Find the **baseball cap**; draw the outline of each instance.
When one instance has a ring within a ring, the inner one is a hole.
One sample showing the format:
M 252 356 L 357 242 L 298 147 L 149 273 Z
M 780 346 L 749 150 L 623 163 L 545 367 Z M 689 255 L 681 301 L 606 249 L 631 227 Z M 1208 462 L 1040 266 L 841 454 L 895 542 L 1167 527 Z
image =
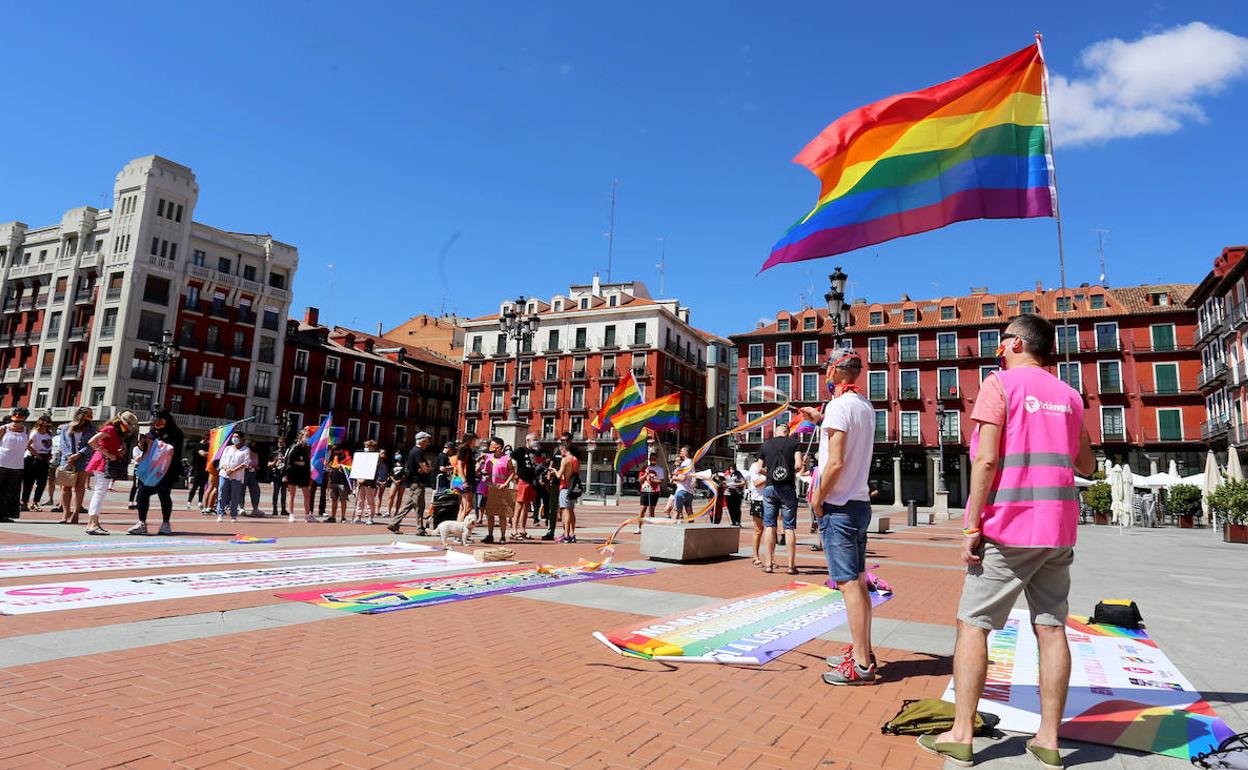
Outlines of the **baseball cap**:
M 427 432 L 422 431 L 417 433 L 414 440 L 418 442 L 426 439 L 430 439 L 433 437 Z
M 851 347 L 836 347 L 829 351 L 827 361 L 827 365 L 839 368 L 861 367 L 861 356 Z

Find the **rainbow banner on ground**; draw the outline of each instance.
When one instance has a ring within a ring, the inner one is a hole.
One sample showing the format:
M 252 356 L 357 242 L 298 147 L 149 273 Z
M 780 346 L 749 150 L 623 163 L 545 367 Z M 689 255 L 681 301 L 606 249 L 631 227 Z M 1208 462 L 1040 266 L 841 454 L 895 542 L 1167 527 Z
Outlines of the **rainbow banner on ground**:
M 647 402 L 641 403 L 619 412 L 613 416 L 611 422 L 619 434 L 622 442 L 627 445 L 632 445 L 643 428 L 654 431 L 677 428 L 679 424 L 681 392 L 675 392 Z
M 594 637 L 619 654 L 657 660 L 761 665 L 847 622 L 847 616 L 841 592 L 822 585 L 796 581 L 777 589 L 706 605 L 691 612 L 675 614 L 605 633 L 595 632 Z M 877 606 L 893 596 L 871 593 L 872 606 Z
M 326 463 L 329 451 L 332 432 L 332 412 L 327 415 L 325 419 L 309 439 L 311 472 L 312 480 L 319 484 L 326 470 Z
M 306 602 L 329 608 L 364 614 L 377 614 L 560 585 L 652 573 L 654 569 L 636 570 L 611 566 L 589 571 L 578 567 L 557 568 L 519 567 L 435 578 L 377 584 L 360 587 L 279 594 L 279 598 Z
M 1050 217 L 1057 211 L 1042 54 L 1038 43 L 955 79 L 918 91 L 893 96 L 856 109 L 829 125 L 793 159 L 821 178 L 821 193 L 815 208 L 791 227 L 777 243 L 762 268 L 837 254 L 970 219 Z
M 1071 739 L 1188 759 L 1215 750 L 1221 742 L 1234 734 L 1145 631 L 1089 623 L 1087 618 L 1070 616 L 1066 630 L 1072 657 L 1072 670 L 1068 698 L 1059 735 Z M 988 646 L 991 661 L 979 710 L 999 715 L 1001 730 L 1034 733 L 1041 722 L 1038 689 L 1038 647 L 1027 610 L 1012 610 L 1004 628 L 989 635 Z M 952 680 L 943 699 L 953 701 Z
M 611 417 L 619 412 L 641 403 L 643 399 L 640 389 L 631 368 L 620 381 L 604 403 L 591 424 L 595 430 L 601 432 L 609 428 L 612 424 Z

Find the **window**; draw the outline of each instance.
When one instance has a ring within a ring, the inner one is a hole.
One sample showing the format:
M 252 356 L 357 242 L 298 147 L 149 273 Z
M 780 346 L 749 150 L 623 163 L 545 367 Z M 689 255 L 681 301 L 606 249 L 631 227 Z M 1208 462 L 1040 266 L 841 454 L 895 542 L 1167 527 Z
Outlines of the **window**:
M 1157 409 L 1158 437 L 1160 441 L 1183 441 L 1182 409 Z
M 788 319 L 780 319 L 777 323 L 777 330 L 782 332 L 786 332 L 790 330 L 790 325 Z
M 997 365 L 979 366 L 979 374 L 981 383 L 990 375 L 998 371 Z
M 916 444 L 920 443 L 920 429 L 919 418 L 920 416 L 918 412 L 902 412 L 900 426 L 900 442 L 906 444 Z
M 306 395 L 306 377 L 296 376 L 292 378 L 291 401 L 293 405 L 303 405 Z
M 1157 351 L 1171 351 L 1175 350 L 1175 328 L 1174 324 L 1158 324 L 1150 326 L 1150 337 L 1152 350 Z
M 582 437 L 584 432 L 583 429 L 584 418 L 581 416 L 572 416 L 569 420 L 569 429 L 575 439 Z
M 582 356 L 575 356 L 573 359 L 573 367 L 572 376 L 575 380 L 587 377 L 586 357 Z
M 34 405 L 35 409 L 46 408 L 48 405 L 49 389 L 45 388 L 40 388 L 37 392 Z
M 1081 378 L 1081 368 L 1079 363 L 1075 362 L 1068 363 L 1062 362 L 1058 362 L 1058 375 L 1061 380 L 1077 391 L 1082 391 Z
M 230 390 L 238 391 L 241 386 L 241 368 L 236 366 L 231 366 L 228 371 L 227 378 L 227 383 Z
M 270 287 L 284 290 L 286 287 L 286 276 L 278 272 L 274 271 L 269 273 L 269 283 Z
M 1179 385 L 1178 364 L 1174 362 L 1158 363 L 1154 364 L 1155 389 L 1158 394 L 1178 394 L 1180 390 Z
M 350 393 L 350 399 L 349 404 L 352 411 L 357 412 L 361 411 L 363 407 L 363 391 L 359 388 L 351 388 Z
M 908 324 L 915 323 L 917 320 L 917 310 L 913 308 L 903 309 L 902 316 L 902 322 Z
M 747 378 L 747 389 L 746 402 L 757 402 L 762 400 L 762 396 L 758 392 L 763 386 L 763 377 L 760 375 L 752 375 Z
M 918 361 L 918 335 L 901 335 L 898 340 L 899 356 L 899 361 Z
M 475 390 L 468 393 L 466 411 L 471 412 L 475 412 L 479 410 L 480 406 L 480 392 Z
M 764 365 L 763 352 L 763 346 L 760 344 L 750 344 L 748 351 L 748 366 L 752 368 L 755 367 L 761 367 Z
M 275 338 L 261 335 L 260 339 L 258 356 L 260 362 L 271 364 L 275 362 L 275 346 L 276 342 Z
M 616 371 L 615 366 L 615 354 L 604 354 L 601 359 L 601 377 L 610 377 L 615 376 Z M 522 376 L 524 370 L 522 368 Z
M 993 318 L 997 317 L 997 307 L 995 303 L 982 303 L 982 317 L 987 318 Z
M 546 352 L 552 352 L 560 350 L 559 330 L 552 329 L 548 331 L 548 339 L 546 347 Z
M 257 370 L 254 388 L 254 394 L 258 397 L 267 398 L 270 396 L 271 382 L 271 372 L 264 370 Z
M 584 350 L 588 348 L 587 333 L 587 327 L 576 327 L 574 334 L 574 347 L 579 350 Z
M 256 267 L 251 265 L 245 265 L 243 269 L 243 276 L 245 280 L 252 281 L 254 282 L 256 277 Z
M 609 325 L 604 328 L 603 347 L 616 347 L 616 327 L 613 325 Z
M 903 400 L 915 400 L 919 398 L 919 374 L 918 370 L 900 370 L 900 389 L 899 398 Z
M 1118 326 L 1117 322 L 1108 322 L 1095 324 L 1095 334 L 1097 349 L 1099 351 L 1115 351 L 1119 349 Z
M 876 443 L 888 442 L 888 412 L 885 410 L 877 410 L 874 412 L 875 420 L 875 431 L 874 439 Z
M 497 355 L 505 355 L 507 352 L 507 338 L 506 334 L 499 333 L 496 338 L 495 353 Z
M 888 397 L 887 378 L 889 374 L 885 371 L 870 371 L 868 374 L 868 383 L 869 399 L 872 401 L 887 401 Z
M 1033 300 L 1019 300 L 1019 313 L 1026 315 L 1034 314 L 1035 310 L 1035 304 Z
M 871 311 L 869 314 L 869 325 L 875 326 L 876 325 L 881 325 L 884 323 L 883 318 L 883 311 Z
M 1079 348 L 1078 331 L 1078 325 L 1059 325 L 1055 327 L 1056 337 L 1056 350 L 1059 354 L 1068 352 L 1073 353 L 1078 352 Z
M 1104 309 L 1106 306 L 1105 298 L 1104 294 L 1092 294 L 1089 298 L 1089 307 L 1092 309 Z
M 1061 313 L 1070 312 L 1072 308 L 1071 298 L 1067 296 L 1064 296 L 1056 298 L 1056 305 L 1055 305 L 1057 312 Z
M 278 315 L 278 311 L 274 308 L 270 308 L 266 307 L 264 311 L 262 325 L 264 329 L 272 331 L 277 331 L 279 326 Z
M 363 383 L 365 380 L 365 363 L 358 361 L 353 362 L 353 381 L 357 383 Z
M 246 343 L 246 337 L 244 332 L 240 330 L 236 330 L 233 334 L 233 342 L 231 351 L 231 355 L 246 357 L 250 357 L 250 350 Z
M 493 383 L 502 383 L 506 381 L 506 362 L 494 363 L 493 370 Z
M 868 342 L 868 363 L 887 363 L 887 339 L 884 337 L 871 337 Z
M 818 358 L 818 340 L 807 340 L 802 343 L 803 365 L 816 365 L 819 363 Z
M 788 374 L 777 374 L 775 377 L 775 386 L 777 390 L 787 398 L 792 398 L 792 375 Z
M 585 310 L 589 309 L 589 298 L 581 298 L 579 301 L 579 307 L 581 310 Z
M 205 264 L 206 254 L 203 250 L 194 250 L 192 260 L 193 265 L 202 266 Z
M 59 333 L 61 325 L 62 312 L 58 311 L 50 314 L 48 322 L 48 326 L 47 333 L 49 337 L 53 336 Z
M 164 327 L 164 317 L 162 314 L 149 311 L 141 311 L 140 313 L 137 337 L 141 340 L 147 342 L 160 342 Z
M 938 370 L 938 379 L 939 397 L 946 398 L 957 397 L 959 392 L 958 377 L 958 370 L 955 368 L 942 368 Z
M 543 392 L 543 409 L 555 409 L 557 405 L 558 388 L 545 388 Z
M 1098 389 L 1100 393 L 1114 394 L 1123 393 L 1121 374 L 1121 365 L 1119 361 L 1099 361 L 1098 366 Z
M 981 330 L 978 335 L 979 343 L 979 353 L 980 357 L 994 357 L 1000 344 L 1000 332 L 997 330 Z
M 159 251 L 160 243 L 160 239 L 157 237 L 153 237 L 152 240 L 150 250 L 150 254 L 154 256 L 158 255 Z
M 957 358 L 957 337 L 956 333 L 950 332 L 943 332 L 937 334 L 937 352 L 938 358 L 945 360 L 949 360 Z
M 646 373 L 646 357 L 644 353 L 633 353 L 631 360 L 631 367 L 636 376 L 644 376 Z
M 1119 406 L 1111 406 L 1101 408 L 1102 441 L 1126 441 L 1124 408 Z
M 639 322 L 634 325 L 633 345 L 646 345 L 646 324 L 643 322 Z
M 544 379 L 549 382 L 552 382 L 558 379 L 558 364 L 557 360 L 551 360 L 546 362 L 545 373 Z
M 339 377 L 340 367 L 340 359 L 335 356 L 327 356 L 325 364 L 325 376 L 335 378 Z
M 571 408 L 576 409 L 580 409 L 585 407 L 585 400 L 584 398 L 585 390 L 584 386 L 577 385 L 571 388 Z
M 801 400 L 811 402 L 819 400 L 818 387 L 818 383 L 819 375 L 814 373 L 803 373 L 801 376 Z
M 105 308 L 102 318 L 100 331 L 101 337 L 106 338 L 112 337 L 115 333 L 118 311 L 117 307 Z
M 473 336 L 471 340 L 471 347 L 470 352 L 478 354 L 482 353 L 482 336 Z
M 943 305 L 940 309 L 940 320 L 945 321 L 954 320 L 956 311 L 954 305 Z
M 745 443 L 756 444 L 761 443 L 762 439 L 762 432 L 760 428 L 756 428 L 745 433 Z M 764 412 L 758 411 L 747 412 L 745 416 L 748 423 L 762 418 Z
M 806 317 L 803 321 L 803 330 L 814 330 L 816 327 L 816 317 Z
M 220 352 L 219 331 L 219 327 L 215 326 L 208 326 L 206 334 L 206 349 L 215 352 Z
M 158 203 L 157 214 L 158 217 L 165 217 L 165 199 L 158 199 Z
M 789 367 L 792 365 L 791 356 L 791 343 L 787 342 L 778 342 L 776 345 L 776 357 L 775 366 L 780 367 Z
M 347 434 L 348 440 L 354 443 L 359 441 L 360 431 L 360 421 L 356 418 L 349 418 L 347 425 Z
M 504 409 L 504 399 L 505 391 L 501 389 L 494 389 L 491 393 L 491 409 L 494 411 L 500 411 Z
M 306 372 L 308 369 L 308 351 L 300 349 L 295 351 L 294 368 L 296 372 Z
M 174 218 L 176 222 L 181 222 L 184 209 L 183 204 L 177 205 L 176 214 Z
M 940 435 L 943 441 L 947 443 L 958 443 L 960 440 L 960 412 L 956 410 L 945 410 L 943 417 L 943 421 L 940 427 Z
M 169 252 L 168 256 L 170 260 L 176 260 L 178 244 L 175 242 L 169 244 Z
M 230 259 L 225 257 L 218 257 L 218 272 L 229 274 L 231 271 L 232 264 Z
M 613 390 L 613 387 L 609 385 L 602 385 L 600 388 L 600 397 L 598 401 L 599 405 L 605 404 L 609 398 Z

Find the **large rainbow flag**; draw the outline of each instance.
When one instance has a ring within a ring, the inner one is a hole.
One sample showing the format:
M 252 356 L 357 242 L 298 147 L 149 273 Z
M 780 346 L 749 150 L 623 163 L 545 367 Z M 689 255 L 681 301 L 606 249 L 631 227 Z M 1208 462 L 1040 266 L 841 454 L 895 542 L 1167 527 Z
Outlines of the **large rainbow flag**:
M 620 381 L 604 403 L 590 425 L 597 431 L 602 432 L 610 426 L 612 416 L 632 406 L 642 403 L 643 396 L 631 368 Z
M 312 480 L 319 484 L 325 471 L 330 445 L 330 441 L 333 429 L 331 412 L 309 439 L 311 472 Z
M 612 416 L 611 423 L 620 435 L 621 441 L 626 445 L 633 445 L 642 428 L 653 430 L 673 429 L 679 425 L 681 392 L 675 392 L 628 408 Z
M 615 455 L 615 465 L 617 474 L 622 476 L 631 470 L 644 465 L 648 455 L 647 430 L 643 427 L 634 441 L 629 444 L 622 444 Z
M 955 79 L 918 91 L 892 96 L 857 109 L 834 121 L 794 158 L 821 179 L 821 193 L 815 208 L 791 227 L 777 243 L 762 269 L 839 253 L 971 219 L 1049 217 L 1057 210 L 1042 54 L 1038 43 Z
M 230 437 L 237 430 L 237 426 L 250 420 L 255 417 L 248 417 L 241 420 L 233 422 L 211 429 L 209 433 L 209 451 L 208 459 L 209 463 L 218 461 Z

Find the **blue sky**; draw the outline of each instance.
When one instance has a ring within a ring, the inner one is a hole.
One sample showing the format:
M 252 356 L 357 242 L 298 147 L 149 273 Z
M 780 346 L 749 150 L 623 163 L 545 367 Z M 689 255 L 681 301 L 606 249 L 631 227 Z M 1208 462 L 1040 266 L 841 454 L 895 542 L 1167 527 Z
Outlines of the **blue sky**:
M 325 2 L 191 5 L 127 3 L 123 12 L 103 16 L 99 4 L 11 5 L 5 15 L 24 31 L 6 40 L 7 118 L 0 122 L 0 219 L 47 225 L 73 205 L 98 204 L 125 160 L 154 152 L 195 168 L 202 189 L 196 219 L 223 228 L 271 233 L 301 250 L 293 312 L 317 304 L 328 321 L 371 328 L 444 307 L 466 315 L 479 315 L 519 292 L 547 297 L 606 268 L 608 192 L 618 178 L 613 278 L 645 280 L 657 295 L 660 236 L 667 242 L 666 293 L 692 306 L 695 324 L 722 334 L 746 330 L 813 287 L 820 298 L 834 264 L 844 265 L 856 294 L 880 301 L 964 293 L 974 284 L 1005 292 L 1059 280 L 1053 220 L 975 222 L 754 276 L 776 239 L 816 199 L 817 179 L 789 159 L 826 124 L 855 106 L 948 79 L 1024 46 L 1042 29 L 1050 70 L 1099 91 L 1078 118 L 1079 146 L 1056 141 L 1069 282 L 1097 280 L 1096 228 L 1106 228 L 1109 283 L 1200 280 L 1223 245 L 1248 241 L 1243 218 L 1248 85 L 1242 36 L 1248 36 L 1248 10 L 1239 2 L 974 3 L 955 14 L 942 3 L 384 3 L 347 6 Z M 1224 50 L 1172 31 L 1201 21 Z M 1119 137 L 1134 122 L 1145 135 Z

